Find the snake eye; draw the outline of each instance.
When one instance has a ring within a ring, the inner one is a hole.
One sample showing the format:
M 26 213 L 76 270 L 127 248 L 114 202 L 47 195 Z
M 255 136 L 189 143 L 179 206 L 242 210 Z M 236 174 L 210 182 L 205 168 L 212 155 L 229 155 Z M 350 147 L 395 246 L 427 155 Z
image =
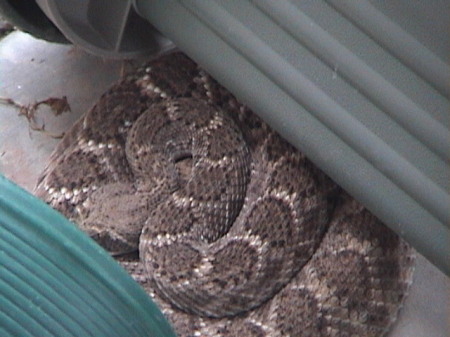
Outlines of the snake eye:
M 183 153 L 176 155 L 174 158 L 174 163 L 176 164 L 180 162 L 188 160 L 192 160 L 193 158 L 193 157 L 191 153 Z
M 175 157 L 174 160 L 175 167 L 177 171 L 179 177 L 182 182 L 186 183 L 189 179 L 191 177 L 192 171 L 193 161 L 193 157 L 191 153 L 184 153 L 180 155 Z

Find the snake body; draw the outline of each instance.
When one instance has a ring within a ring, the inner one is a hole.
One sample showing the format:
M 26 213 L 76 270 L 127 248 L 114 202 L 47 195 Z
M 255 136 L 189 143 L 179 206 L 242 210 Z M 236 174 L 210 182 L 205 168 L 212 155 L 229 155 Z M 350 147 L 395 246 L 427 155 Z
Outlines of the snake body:
M 150 62 L 117 83 L 71 128 L 52 155 L 49 164 L 40 177 L 35 191 L 37 195 L 71 219 L 119 259 L 122 264 L 160 306 L 180 336 L 363 336 L 383 336 L 394 321 L 412 280 L 414 255 L 412 249 L 387 228 L 373 215 L 338 187 L 300 152 L 290 145 L 191 60 L 181 53 L 173 53 Z M 125 254 L 139 250 L 139 258 Z

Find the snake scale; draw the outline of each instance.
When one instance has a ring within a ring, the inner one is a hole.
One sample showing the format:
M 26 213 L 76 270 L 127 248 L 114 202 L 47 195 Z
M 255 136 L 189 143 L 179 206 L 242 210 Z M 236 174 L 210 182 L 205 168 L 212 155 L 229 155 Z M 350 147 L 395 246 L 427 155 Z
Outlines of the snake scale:
M 113 254 L 159 305 L 179 336 L 256 336 L 265 337 L 288 336 L 384 336 L 395 320 L 412 281 L 414 254 L 412 249 L 368 211 L 343 191 L 323 173 L 185 55 L 175 52 L 148 63 L 112 86 L 99 100 L 67 133 L 52 155 L 36 186 L 35 194 L 65 215 Z

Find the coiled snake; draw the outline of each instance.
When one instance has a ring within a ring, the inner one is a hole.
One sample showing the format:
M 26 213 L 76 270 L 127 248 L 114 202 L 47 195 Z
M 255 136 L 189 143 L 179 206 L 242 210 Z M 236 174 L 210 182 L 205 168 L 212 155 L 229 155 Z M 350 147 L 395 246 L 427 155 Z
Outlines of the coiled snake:
M 75 222 L 107 249 L 113 253 L 158 303 L 180 336 L 382 336 L 393 323 L 412 279 L 414 254 L 408 246 L 363 207 L 341 190 L 302 154 L 290 145 L 193 62 L 181 53 L 173 53 L 151 62 L 114 85 L 68 132 L 53 154 L 36 187 L 36 194 Z M 135 259 L 125 254 L 137 250 L 141 259 Z

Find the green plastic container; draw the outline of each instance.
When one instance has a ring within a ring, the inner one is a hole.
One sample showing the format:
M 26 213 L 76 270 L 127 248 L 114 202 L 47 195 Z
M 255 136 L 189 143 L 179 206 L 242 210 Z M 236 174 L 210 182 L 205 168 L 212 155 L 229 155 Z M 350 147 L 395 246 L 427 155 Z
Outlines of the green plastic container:
M 65 337 L 74 336 L 116 337 L 131 336 L 141 337 L 148 336 L 176 336 L 160 311 L 143 290 L 103 249 L 60 214 L 38 199 L 23 190 L 0 175 L 0 336 L 28 337 L 45 336 Z

